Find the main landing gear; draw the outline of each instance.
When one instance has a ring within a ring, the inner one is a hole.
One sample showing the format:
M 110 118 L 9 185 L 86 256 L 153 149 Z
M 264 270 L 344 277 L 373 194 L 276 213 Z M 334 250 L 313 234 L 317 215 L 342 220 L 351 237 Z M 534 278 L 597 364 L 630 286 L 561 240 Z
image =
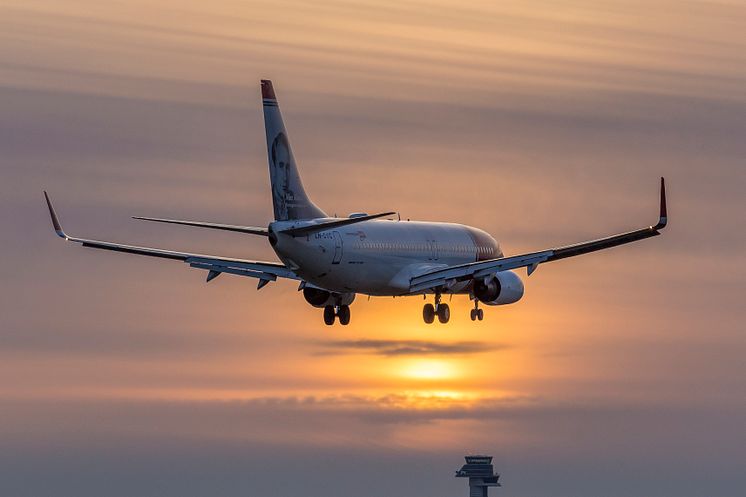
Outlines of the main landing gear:
M 348 325 L 350 321 L 351 316 L 350 309 L 348 305 L 342 305 L 336 306 L 328 305 L 324 307 L 324 311 L 323 315 L 325 324 L 330 326 L 334 324 L 336 316 L 338 317 L 341 325 Z
M 444 324 L 448 322 L 450 318 L 450 310 L 448 304 L 444 303 L 441 303 L 441 294 L 436 292 L 435 299 L 435 305 L 428 303 L 423 308 L 423 318 L 425 323 L 429 324 L 433 323 L 436 315 L 437 315 L 439 322 Z
M 433 304 L 428 303 L 423 306 L 423 319 L 425 323 L 430 324 L 434 322 L 436 315 L 439 322 L 444 324 L 448 322 L 450 318 L 450 310 L 448 304 L 444 303 L 441 303 L 441 293 L 435 293 L 435 303 Z M 479 308 L 479 300 L 475 299 L 474 302 L 474 307 L 470 312 L 470 317 L 472 321 L 482 321 L 484 318 L 484 310 Z

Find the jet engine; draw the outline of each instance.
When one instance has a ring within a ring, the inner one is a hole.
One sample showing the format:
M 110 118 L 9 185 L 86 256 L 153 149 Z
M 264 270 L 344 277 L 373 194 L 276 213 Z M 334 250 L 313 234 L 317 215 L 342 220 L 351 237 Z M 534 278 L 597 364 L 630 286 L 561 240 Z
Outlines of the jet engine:
M 475 279 L 473 290 L 474 296 L 481 302 L 487 305 L 501 305 L 514 303 L 521 299 L 524 293 L 524 287 L 522 282 L 518 275 L 511 271 L 501 271 L 483 278 Z
M 305 287 L 303 290 L 303 295 L 306 301 L 313 306 L 318 308 L 322 308 L 328 305 L 336 306 L 337 305 L 349 305 L 354 301 L 355 293 L 337 293 L 311 287 Z

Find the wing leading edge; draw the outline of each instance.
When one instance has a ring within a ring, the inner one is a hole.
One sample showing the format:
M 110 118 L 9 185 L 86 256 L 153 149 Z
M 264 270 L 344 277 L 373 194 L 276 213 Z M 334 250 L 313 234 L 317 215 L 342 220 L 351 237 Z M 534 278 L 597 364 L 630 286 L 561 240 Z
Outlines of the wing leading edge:
M 290 268 L 279 263 L 265 262 L 173 251 L 155 248 L 135 246 L 96 240 L 79 238 L 67 235 L 62 228 L 58 217 L 46 192 L 44 194 L 54 229 L 57 235 L 68 241 L 79 243 L 86 247 L 182 261 L 195 268 L 208 270 L 207 282 L 224 273 L 259 278 L 258 288 L 262 287 L 270 281 L 275 281 L 278 277 L 296 280 L 301 280 Z
M 491 273 L 526 267 L 529 275 L 537 268 L 539 264 L 562 259 L 609 248 L 660 235 L 660 231 L 667 225 L 667 212 L 665 186 L 664 178 L 660 180 L 660 202 L 659 219 L 656 225 L 598 239 L 526 254 L 459 265 L 444 268 L 416 276 L 410 280 L 410 293 L 416 293 L 435 288 L 446 286 L 451 282 L 463 281 L 483 277 Z

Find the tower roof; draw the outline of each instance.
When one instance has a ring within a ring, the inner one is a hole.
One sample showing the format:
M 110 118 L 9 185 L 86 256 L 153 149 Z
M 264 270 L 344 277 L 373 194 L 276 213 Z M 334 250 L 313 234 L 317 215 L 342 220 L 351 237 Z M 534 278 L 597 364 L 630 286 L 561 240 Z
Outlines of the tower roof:
M 468 455 L 464 457 L 467 464 L 492 464 L 493 456 L 481 455 Z
M 496 484 L 500 474 L 495 473 L 492 463 L 492 456 L 482 455 L 468 455 L 464 457 L 466 462 L 456 473 L 456 477 L 469 477 L 471 482 L 472 479 L 479 479 L 482 481 Z

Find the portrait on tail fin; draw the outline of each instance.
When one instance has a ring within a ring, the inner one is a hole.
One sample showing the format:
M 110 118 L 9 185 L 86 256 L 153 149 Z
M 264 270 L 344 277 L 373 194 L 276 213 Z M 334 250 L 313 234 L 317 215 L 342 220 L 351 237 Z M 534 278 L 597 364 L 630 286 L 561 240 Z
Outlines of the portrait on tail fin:
M 284 133 L 279 133 L 271 144 L 270 155 L 272 166 L 270 172 L 273 198 L 276 211 L 276 219 L 288 219 L 292 218 L 289 213 L 288 204 L 293 205 L 294 201 L 294 193 L 290 188 L 290 183 L 289 179 L 291 163 L 289 145 L 286 137 Z

